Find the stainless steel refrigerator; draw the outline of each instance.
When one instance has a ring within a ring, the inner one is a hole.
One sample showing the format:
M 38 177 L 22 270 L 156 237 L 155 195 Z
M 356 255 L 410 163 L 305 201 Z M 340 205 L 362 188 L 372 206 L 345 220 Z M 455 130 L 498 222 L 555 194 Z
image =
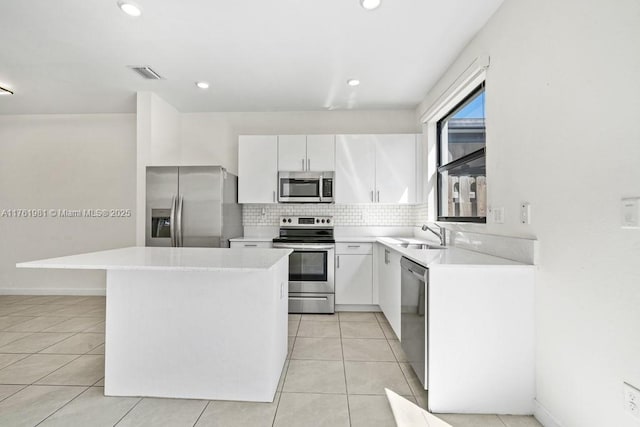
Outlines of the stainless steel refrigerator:
M 178 167 L 146 167 L 146 246 L 201 247 L 229 247 L 229 238 L 242 236 L 242 212 L 237 200 L 237 177 L 219 166 L 183 166 Z

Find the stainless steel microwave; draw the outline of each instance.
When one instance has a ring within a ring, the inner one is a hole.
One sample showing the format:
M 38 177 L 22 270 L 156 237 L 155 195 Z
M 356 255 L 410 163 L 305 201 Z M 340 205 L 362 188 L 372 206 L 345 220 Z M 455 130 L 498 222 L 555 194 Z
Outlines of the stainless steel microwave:
M 281 203 L 334 203 L 334 172 L 278 172 L 278 201 Z

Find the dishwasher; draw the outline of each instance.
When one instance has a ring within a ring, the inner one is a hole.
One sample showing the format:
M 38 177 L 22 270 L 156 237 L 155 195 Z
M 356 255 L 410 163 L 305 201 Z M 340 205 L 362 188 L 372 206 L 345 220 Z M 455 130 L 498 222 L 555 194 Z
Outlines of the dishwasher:
M 428 318 L 427 314 L 428 304 L 428 269 L 402 256 L 401 263 L 401 345 L 411 366 L 424 387 L 427 387 L 426 369 L 425 365 L 427 350 L 426 334 Z

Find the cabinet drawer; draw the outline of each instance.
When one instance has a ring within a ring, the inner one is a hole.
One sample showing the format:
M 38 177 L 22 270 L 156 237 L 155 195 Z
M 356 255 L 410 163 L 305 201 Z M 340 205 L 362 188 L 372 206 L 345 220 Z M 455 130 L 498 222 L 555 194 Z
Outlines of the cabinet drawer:
M 233 248 L 271 248 L 272 246 L 272 242 L 266 241 L 243 241 L 239 242 L 230 242 L 230 247 Z
M 372 254 L 373 250 L 373 243 L 352 242 L 354 243 L 336 243 L 336 254 L 348 255 L 351 254 Z

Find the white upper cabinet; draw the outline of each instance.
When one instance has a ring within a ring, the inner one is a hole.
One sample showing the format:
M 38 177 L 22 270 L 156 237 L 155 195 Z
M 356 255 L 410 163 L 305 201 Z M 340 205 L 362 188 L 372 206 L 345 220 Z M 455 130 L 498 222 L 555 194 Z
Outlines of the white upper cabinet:
M 307 170 L 307 144 L 306 135 L 278 135 L 278 171 L 303 171 Z
M 374 203 L 375 181 L 375 145 L 372 141 L 372 135 L 336 135 L 336 141 L 335 198 L 335 202 L 341 204 Z
M 411 134 L 400 134 L 396 135 L 375 135 L 376 143 L 376 201 L 380 203 L 390 203 L 409 204 L 416 203 L 416 163 L 417 155 L 416 136 Z
M 416 134 L 399 134 L 397 135 L 336 135 L 336 203 L 346 204 L 363 203 L 380 203 L 409 204 L 417 202 L 416 195 L 417 176 L 416 172 L 418 164 Z
M 335 135 L 280 135 L 278 138 L 278 171 L 335 171 Z
M 277 202 L 277 181 L 278 159 L 278 137 L 274 135 L 261 136 L 257 135 L 239 136 L 238 191 L 238 203 L 254 203 L 265 204 Z
M 307 154 L 307 171 L 335 171 L 335 135 L 308 135 L 307 138 L 306 148 Z

